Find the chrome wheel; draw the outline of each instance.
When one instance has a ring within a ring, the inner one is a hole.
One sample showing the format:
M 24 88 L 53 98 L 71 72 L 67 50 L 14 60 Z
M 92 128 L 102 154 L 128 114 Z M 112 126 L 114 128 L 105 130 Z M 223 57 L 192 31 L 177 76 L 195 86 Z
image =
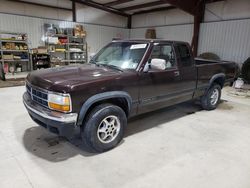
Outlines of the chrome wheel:
M 112 115 L 104 118 L 99 125 L 97 130 L 97 134 L 99 141 L 106 144 L 112 142 L 118 135 L 120 131 L 121 126 L 120 121 L 118 118 L 118 117 Z
M 216 87 L 212 92 L 210 99 L 211 99 L 211 105 L 215 105 L 218 101 L 219 97 L 219 91 Z

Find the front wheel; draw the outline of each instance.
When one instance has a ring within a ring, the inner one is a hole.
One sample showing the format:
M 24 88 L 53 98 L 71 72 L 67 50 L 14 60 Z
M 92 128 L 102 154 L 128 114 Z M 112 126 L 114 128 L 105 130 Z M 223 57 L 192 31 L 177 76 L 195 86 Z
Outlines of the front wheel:
M 220 101 L 221 95 L 221 86 L 217 84 L 215 84 L 211 86 L 206 93 L 201 99 L 201 104 L 203 108 L 203 109 L 208 110 L 212 110 L 216 109 Z
M 96 152 L 103 152 L 111 149 L 118 145 L 121 140 L 122 140 L 124 133 L 124 128 L 127 124 L 127 120 L 125 112 L 119 107 L 111 104 L 103 104 L 96 107 L 89 113 L 85 122 L 81 130 L 81 136 L 84 143 L 87 147 Z

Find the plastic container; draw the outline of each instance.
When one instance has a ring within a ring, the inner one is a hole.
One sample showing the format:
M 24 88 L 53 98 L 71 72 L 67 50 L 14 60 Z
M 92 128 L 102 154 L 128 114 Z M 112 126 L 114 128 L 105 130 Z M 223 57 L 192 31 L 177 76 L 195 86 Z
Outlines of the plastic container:
M 243 87 L 244 83 L 243 79 L 242 78 L 238 78 L 234 83 L 234 88 L 239 89 L 241 89 Z

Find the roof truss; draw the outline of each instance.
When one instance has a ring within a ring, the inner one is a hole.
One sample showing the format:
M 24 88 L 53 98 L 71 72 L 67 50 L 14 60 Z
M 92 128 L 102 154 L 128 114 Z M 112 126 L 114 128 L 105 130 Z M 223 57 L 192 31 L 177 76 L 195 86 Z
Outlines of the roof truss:
M 114 6 L 126 3 L 133 1 L 135 0 L 117 0 L 107 3 L 103 4 L 108 7 L 110 6 Z

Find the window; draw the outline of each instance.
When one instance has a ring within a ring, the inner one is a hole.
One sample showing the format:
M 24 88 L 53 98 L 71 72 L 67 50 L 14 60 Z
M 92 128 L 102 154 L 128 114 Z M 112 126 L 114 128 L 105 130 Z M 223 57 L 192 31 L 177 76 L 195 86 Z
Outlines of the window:
M 175 56 L 172 45 L 168 44 L 155 44 L 152 51 L 150 59 L 152 62 L 152 60 L 156 62 L 157 61 L 162 63 L 163 61 L 165 64 L 165 69 L 168 69 L 176 67 L 176 61 Z
M 188 66 L 192 65 L 192 60 L 191 55 L 189 49 L 189 47 L 187 45 L 183 44 L 178 44 L 178 49 L 181 61 L 182 66 Z

